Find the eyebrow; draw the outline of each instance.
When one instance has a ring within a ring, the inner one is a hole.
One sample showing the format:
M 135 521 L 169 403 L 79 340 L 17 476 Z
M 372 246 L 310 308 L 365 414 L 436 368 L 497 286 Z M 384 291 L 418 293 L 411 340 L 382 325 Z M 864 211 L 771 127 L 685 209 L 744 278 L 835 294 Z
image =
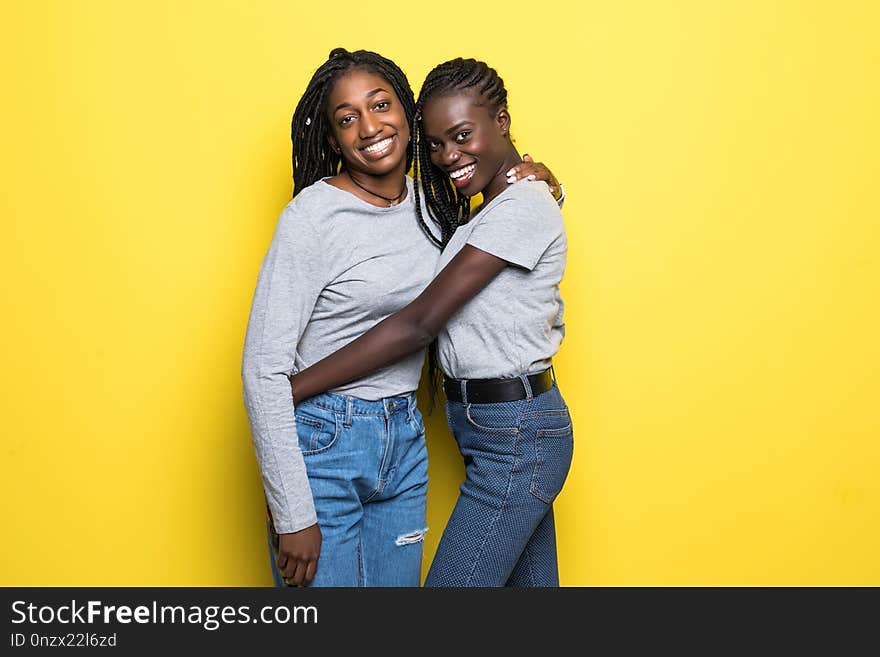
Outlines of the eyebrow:
M 464 127 L 470 126 L 471 122 L 469 120 L 461 121 L 450 128 L 444 133 L 450 135 L 460 130 Z M 438 139 L 434 135 L 428 134 L 426 131 L 425 136 L 428 139 Z
M 371 98 L 380 92 L 384 92 L 388 93 L 386 89 L 380 87 L 369 91 L 366 95 L 367 98 Z M 343 102 L 338 105 L 334 110 L 334 113 L 344 108 L 351 107 L 351 103 Z
M 470 125 L 470 121 L 466 120 L 465 121 L 461 121 L 447 130 L 445 134 L 451 134 L 458 131 L 462 128 Z

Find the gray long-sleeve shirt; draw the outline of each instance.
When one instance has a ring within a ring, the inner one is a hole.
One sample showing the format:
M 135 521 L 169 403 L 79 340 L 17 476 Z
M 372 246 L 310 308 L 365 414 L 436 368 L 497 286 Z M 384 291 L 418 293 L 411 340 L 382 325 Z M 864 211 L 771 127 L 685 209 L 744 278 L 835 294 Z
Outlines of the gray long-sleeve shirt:
M 260 270 L 246 335 L 242 368 L 244 399 L 267 499 L 277 533 L 292 533 L 316 523 L 316 516 L 303 458 L 298 444 L 294 411 L 288 377 L 338 350 L 416 298 L 432 279 L 440 253 L 418 226 L 413 203 L 412 181 L 407 177 L 408 195 L 401 204 L 388 208 L 378 208 L 321 180 L 304 190 L 284 208 Z M 423 350 L 359 380 L 331 391 L 369 400 L 398 395 L 417 389 L 424 357 Z

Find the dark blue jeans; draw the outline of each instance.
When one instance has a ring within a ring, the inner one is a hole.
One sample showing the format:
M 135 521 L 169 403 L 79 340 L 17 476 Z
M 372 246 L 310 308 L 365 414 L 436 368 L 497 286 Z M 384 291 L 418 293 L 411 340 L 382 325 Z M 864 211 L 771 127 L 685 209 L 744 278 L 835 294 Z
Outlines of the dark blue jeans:
M 459 498 L 444 532 L 426 580 L 425 586 L 491 586 L 550 587 L 559 585 L 555 531 L 552 502 L 561 490 L 570 467 L 573 451 L 573 429 L 568 409 L 556 385 L 534 398 L 524 378 L 529 398 L 519 401 L 483 404 L 447 401 L 447 416 L 466 466 L 466 478 L 461 486 Z

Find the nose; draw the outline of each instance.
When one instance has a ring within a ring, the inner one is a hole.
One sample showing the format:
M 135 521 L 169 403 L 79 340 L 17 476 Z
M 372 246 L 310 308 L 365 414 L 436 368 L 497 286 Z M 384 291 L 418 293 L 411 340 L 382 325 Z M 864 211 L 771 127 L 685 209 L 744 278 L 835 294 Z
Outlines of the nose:
M 449 148 L 444 147 L 441 154 L 441 165 L 444 167 L 448 167 L 454 165 L 460 158 L 460 154 L 455 146 L 453 145 Z
M 381 123 L 378 118 L 369 113 L 365 113 L 360 119 L 359 124 L 360 137 L 363 139 L 368 139 L 378 134 L 381 130 Z

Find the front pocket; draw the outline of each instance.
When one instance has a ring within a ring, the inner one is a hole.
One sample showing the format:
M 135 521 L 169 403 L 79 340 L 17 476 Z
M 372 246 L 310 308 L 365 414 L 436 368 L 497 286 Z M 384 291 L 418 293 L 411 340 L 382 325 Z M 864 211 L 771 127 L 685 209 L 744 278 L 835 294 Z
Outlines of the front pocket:
M 302 454 L 306 456 L 323 452 L 331 448 L 337 439 L 339 429 L 335 414 L 329 413 L 324 417 L 310 414 L 306 417 L 299 406 L 296 413 L 297 433 L 299 444 Z
M 535 439 L 536 461 L 530 490 L 533 495 L 547 504 L 551 504 L 563 487 L 570 467 L 573 455 L 573 426 L 569 423 L 566 427 L 547 429 L 537 429 Z
M 477 430 L 490 433 L 518 433 L 521 420 L 521 405 L 517 402 L 500 402 L 502 403 L 470 404 L 465 406 L 465 415 L 470 425 Z

